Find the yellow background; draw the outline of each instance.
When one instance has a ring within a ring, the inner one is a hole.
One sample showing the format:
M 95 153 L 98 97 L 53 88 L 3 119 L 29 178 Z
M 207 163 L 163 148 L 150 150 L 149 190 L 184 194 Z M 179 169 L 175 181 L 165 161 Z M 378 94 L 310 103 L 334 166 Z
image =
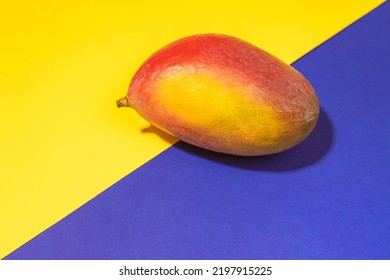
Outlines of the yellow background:
M 291 63 L 321 43 L 383 2 L 378 0 L 362 1 L 209 1 L 91 1 L 3 1 L 0 10 L 0 63 L 0 259 L 5 256 L 170 146 L 176 139 L 166 135 L 141 130 L 149 125 L 131 110 L 116 108 L 115 101 L 126 94 L 131 77 L 142 62 L 157 49 L 178 38 L 198 33 L 224 33 L 242 38 L 274 54 L 286 62 Z

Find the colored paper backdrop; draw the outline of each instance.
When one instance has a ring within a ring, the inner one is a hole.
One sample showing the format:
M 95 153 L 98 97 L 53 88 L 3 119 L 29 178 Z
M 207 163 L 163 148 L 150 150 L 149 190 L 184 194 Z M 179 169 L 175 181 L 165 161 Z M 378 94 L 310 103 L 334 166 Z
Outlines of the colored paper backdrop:
M 389 164 L 388 92 L 389 54 L 389 5 L 380 1 L 303 1 L 198 1 L 194 3 L 179 1 L 149 2 L 105 1 L 5 3 L 0 11 L 2 31 L 0 82 L 0 171 L 0 258 L 108 258 L 389 258 L 389 176 L 386 168 Z M 318 92 L 322 110 L 318 126 L 309 139 L 295 149 L 279 155 L 256 158 L 239 158 L 203 151 L 180 142 L 171 147 L 178 140 L 153 129 L 132 110 L 117 110 L 115 100 L 125 95 L 131 76 L 145 59 L 157 49 L 178 38 L 192 34 L 210 32 L 230 34 L 251 42 L 290 63 L 308 77 Z

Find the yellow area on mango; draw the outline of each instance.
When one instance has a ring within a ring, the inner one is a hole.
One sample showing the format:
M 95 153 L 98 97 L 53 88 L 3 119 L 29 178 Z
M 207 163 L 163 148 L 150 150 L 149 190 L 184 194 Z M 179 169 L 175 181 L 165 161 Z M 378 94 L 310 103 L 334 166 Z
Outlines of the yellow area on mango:
M 170 115 L 171 124 L 178 125 L 198 132 L 202 131 L 201 135 L 206 135 L 213 140 L 207 142 L 219 148 L 226 146 L 234 147 L 239 151 L 242 147 L 242 142 L 270 146 L 283 136 L 283 124 L 272 108 L 258 98 L 254 100 L 253 96 L 259 96 L 258 89 L 247 82 L 240 79 L 211 66 L 196 68 L 188 65 L 171 67 L 162 72 L 156 86 L 156 93 L 153 97 L 154 107 L 159 108 L 164 116 Z M 244 136 L 246 141 L 242 141 Z
M 143 61 L 158 48 L 176 39 L 196 33 L 224 33 L 244 39 L 272 53 L 287 63 L 291 63 L 384 1 L 380 0 L 357 1 L 349 0 L 312 1 L 306 0 L 288 1 L 215 1 L 201 0 L 188 2 L 179 0 L 157 1 L 82 1 L 71 0 L 64 2 L 38 0 L 34 1 L 4 1 L 0 10 L 1 41 L 0 48 L 0 227 L 0 259 L 5 256 L 82 205 L 126 175 L 169 147 L 177 139 L 171 138 L 164 140 L 155 134 L 140 132 L 149 125 L 132 110 L 117 109 L 114 102 L 125 95 L 131 77 Z

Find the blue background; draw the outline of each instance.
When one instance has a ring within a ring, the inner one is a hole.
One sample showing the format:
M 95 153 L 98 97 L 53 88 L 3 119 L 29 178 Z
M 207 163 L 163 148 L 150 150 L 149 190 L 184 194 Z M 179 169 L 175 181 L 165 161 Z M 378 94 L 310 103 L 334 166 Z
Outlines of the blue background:
M 317 92 L 321 106 L 319 123 L 310 137 L 298 146 L 284 153 L 269 156 L 246 158 L 213 153 L 179 142 L 11 254 L 5 259 L 390 259 L 390 155 L 389 151 L 390 133 L 389 129 L 390 81 L 390 4 L 386 2 L 293 64 L 303 74 L 310 80 Z

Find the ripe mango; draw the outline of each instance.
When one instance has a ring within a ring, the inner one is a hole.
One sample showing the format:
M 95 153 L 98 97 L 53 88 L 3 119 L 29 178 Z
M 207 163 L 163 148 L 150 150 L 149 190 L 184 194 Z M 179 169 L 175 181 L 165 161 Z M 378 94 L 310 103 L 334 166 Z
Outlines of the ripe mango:
M 319 115 L 319 103 L 315 91 L 309 82 L 295 69 L 263 50 L 238 38 L 219 34 L 199 34 L 180 39 L 159 50 L 147 59 L 132 78 L 128 91 L 127 96 L 117 101 L 117 107 L 133 107 L 141 116 L 153 125 L 188 143 L 213 151 L 237 155 L 253 156 L 277 153 L 289 149 L 304 140 L 314 128 Z

